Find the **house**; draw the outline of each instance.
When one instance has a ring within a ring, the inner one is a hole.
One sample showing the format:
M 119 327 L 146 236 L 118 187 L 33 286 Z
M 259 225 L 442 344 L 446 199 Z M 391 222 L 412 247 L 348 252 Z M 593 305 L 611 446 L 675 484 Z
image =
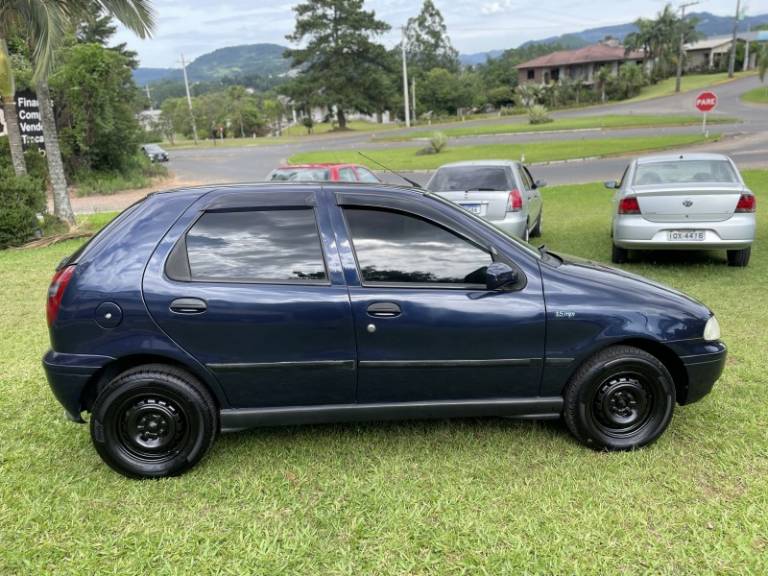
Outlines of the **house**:
M 596 44 L 573 50 L 557 51 L 523 63 L 517 66 L 519 84 L 533 83 L 540 84 L 556 83 L 566 78 L 588 84 L 594 83 L 597 74 L 603 67 L 608 67 L 613 75 L 617 74 L 620 66 L 630 62 L 643 65 L 645 61 L 645 54 L 641 51 L 628 51 L 613 38 Z
M 706 71 L 726 69 L 733 43 L 732 35 L 711 37 L 687 44 L 683 47 L 686 55 L 685 66 L 686 71 Z M 737 43 L 742 44 L 764 43 L 768 41 L 768 31 L 756 31 L 752 32 L 742 32 L 737 35 Z M 743 70 L 756 68 L 757 53 L 753 51 L 748 54 L 747 64 Z

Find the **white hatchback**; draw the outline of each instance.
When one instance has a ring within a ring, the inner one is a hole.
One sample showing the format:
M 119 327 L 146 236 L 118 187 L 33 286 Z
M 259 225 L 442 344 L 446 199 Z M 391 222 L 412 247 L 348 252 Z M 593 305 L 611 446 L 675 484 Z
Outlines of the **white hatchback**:
M 677 154 L 648 156 L 632 160 L 619 182 L 605 182 L 606 187 L 614 189 L 612 234 L 613 246 L 612 259 L 616 264 L 627 261 L 630 250 L 702 250 L 725 249 L 729 266 L 746 266 L 749 261 L 756 228 L 756 198 L 746 186 L 735 164 L 727 156 L 716 154 Z

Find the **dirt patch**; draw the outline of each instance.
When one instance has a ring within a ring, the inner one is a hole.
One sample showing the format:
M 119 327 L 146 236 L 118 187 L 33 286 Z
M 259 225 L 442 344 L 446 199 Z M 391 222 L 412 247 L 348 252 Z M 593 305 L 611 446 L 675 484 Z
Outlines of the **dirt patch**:
M 140 189 L 130 190 L 107 195 L 96 195 L 84 197 L 80 197 L 70 194 L 70 198 L 73 210 L 77 214 L 84 214 L 102 212 L 120 211 L 153 192 L 203 184 L 203 182 L 184 180 L 175 177 L 172 177 L 155 182 L 152 186 Z M 48 208 L 52 213 L 53 207 L 53 200 L 49 194 L 48 203 Z

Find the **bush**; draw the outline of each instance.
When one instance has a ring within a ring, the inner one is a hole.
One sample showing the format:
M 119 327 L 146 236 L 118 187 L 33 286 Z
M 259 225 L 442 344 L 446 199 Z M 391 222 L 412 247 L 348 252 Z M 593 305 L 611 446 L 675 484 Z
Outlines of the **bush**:
M 25 151 L 24 156 L 28 174 L 34 178 L 47 183 L 47 163 L 45 158 L 35 146 Z M 7 137 L 0 137 L 0 174 L 13 174 L 13 167 L 10 154 L 10 149 Z
M 448 139 L 445 133 L 437 131 L 431 135 L 430 140 L 430 146 L 435 154 L 439 154 L 447 145 Z
M 154 178 L 168 176 L 167 168 L 160 164 L 154 164 L 142 154 L 137 154 L 131 162 L 129 168 L 123 171 L 100 171 L 84 170 L 76 174 L 74 178 L 75 191 L 78 196 L 85 196 L 111 194 L 126 190 L 144 188 L 151 185 Z
M 528 115 L 530 124 L 543 124 L 548 123 L 554 121 L 549 115 L 548 111 L 546 107 L 541 105 L 535 105 L 529 108 Z
M 0 249 L 20 245 L 34 237 L 40 231 L 40 224 L 38 220 L 38 214 L 44 212 L 46 203 L 44 184 L 40 179 L 30 176 L 17 177 L 5 171 L 0 177 L 0 222 Z

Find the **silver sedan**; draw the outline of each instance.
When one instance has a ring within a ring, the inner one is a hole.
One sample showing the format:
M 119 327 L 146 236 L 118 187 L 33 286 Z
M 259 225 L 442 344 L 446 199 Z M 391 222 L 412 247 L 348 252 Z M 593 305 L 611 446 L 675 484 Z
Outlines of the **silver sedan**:
M 677 154 L 648 156 L 632 160 L 619 182 L 605 182 L 606 187 L 614 189 L 612 234 L 613 246 L 612 259 L 616 264 L 627 261 L 630 250 L 702 250 L 725 249 L 729 266 L 746 266 L 749 261 L 756 228 L 756 198 L 745 184 L 735 164 L 727 156 L 716 154 Z
M 545 186 L 544 182 L 534 180 L 527 168 L 521 162 L 502 160 L 488 160 L 451 163 L 439 167 L 427 184 L 426 189 L 458 204 L 467 210 L 491 222 L 499 228 L 524 240 L 541 235 L 542 225 L 542 199 L 539 189 Z

